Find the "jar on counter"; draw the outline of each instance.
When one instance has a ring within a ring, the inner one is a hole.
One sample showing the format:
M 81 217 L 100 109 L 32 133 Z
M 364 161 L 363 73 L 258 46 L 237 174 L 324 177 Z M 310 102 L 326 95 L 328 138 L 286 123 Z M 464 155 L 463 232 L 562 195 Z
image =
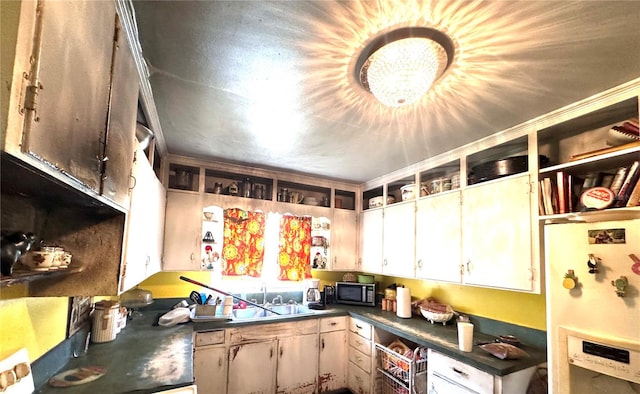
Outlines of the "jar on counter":
M 92 317 L 91 340 L 96 343 L 108 342 L 114 340 L 116 336 L 120 322 L 120 303 L 113 301 L 103 300 L 95 303 L 94 311 L 92 313 Z

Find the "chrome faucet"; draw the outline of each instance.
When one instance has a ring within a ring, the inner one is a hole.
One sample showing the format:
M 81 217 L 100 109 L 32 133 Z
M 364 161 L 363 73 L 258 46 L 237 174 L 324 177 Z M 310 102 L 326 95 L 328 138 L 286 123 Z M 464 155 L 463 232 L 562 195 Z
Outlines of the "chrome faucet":
M 277 295 L 277 296 L 273 298 L 272 303 L 272 304 L 277 305 L 281 305 L 283 303 L 283 299 L 281 295 Z M 276 300 L 280 301 L 276 304 Z

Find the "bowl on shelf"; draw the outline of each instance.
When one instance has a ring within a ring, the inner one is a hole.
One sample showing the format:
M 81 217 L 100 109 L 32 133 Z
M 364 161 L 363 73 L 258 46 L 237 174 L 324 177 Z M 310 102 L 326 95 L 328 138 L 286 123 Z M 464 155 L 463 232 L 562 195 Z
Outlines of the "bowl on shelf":
M 318 206 L 319 205 L 319 201 L 317 198 L 310 196 L 304 197 L 303 204 L 308 205 L 314 206 Z
M 384 204 L 384 200 L 383 196 L 379 196 L 369 199 L 369 208 L 375 208 L 382 207 Z M 394 196 L 387 196 L 386 202 L 387 204 L 391 204 L 395 203 L 396 200 Z
M 408 184 L 401 187 L 401 193 L 402 201 L 411 200 L 415 198 L 416 194 L 416 186 L 413 182 L 412 184 Z

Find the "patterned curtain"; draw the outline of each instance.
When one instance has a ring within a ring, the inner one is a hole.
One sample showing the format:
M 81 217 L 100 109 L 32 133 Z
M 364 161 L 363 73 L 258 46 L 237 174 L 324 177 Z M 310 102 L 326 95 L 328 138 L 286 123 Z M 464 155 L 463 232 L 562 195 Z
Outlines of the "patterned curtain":
M 310 257 L 311 241 L 311 217 L 301 217 L 286 215 L 280 219 L 280 225 L 279 256 L 278 258 L 280 270 L 278 280 L 284 280 L 299 281 L 307 278 L 311 278 Z
M 241 276 L 245 275 L 255 277 L 261 277 L 264 255 L 264 235 L 266 224 L 266 217 L 264 213 L 260 212 L 249 212 L 236 208 L 224 210 L 224 240 L 222 253 L 224 258 L 223 267 L 223 275 L 237 276 Z

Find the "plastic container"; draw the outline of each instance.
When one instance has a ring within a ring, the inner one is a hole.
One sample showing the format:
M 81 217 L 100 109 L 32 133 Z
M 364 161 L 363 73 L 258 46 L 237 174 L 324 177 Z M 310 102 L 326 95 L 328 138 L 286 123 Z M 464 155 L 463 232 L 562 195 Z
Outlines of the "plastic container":
M 118 302 L 105 300 L 95 303 L 95 308 L 92 315 L 92 327 L 91 336 L 92 342 L 97 343 L 109 342 L 115 339 L 118 331 L 120 316 L 120 306 Z

